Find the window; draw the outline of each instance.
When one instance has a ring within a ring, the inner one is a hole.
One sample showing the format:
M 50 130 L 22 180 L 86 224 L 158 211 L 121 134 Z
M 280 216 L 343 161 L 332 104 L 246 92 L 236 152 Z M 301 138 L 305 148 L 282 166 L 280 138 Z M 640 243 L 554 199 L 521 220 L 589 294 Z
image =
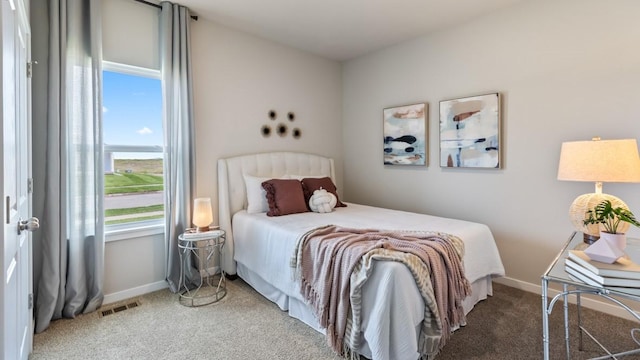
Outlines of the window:
M 159 71 L 106 62 L 103 62 L 103 129 L 105 177 L 104 182 L 105 223 L 107 227 L 107 232 L 159 224 L 163 224 L 164 205 L 162 106 L 162 91 Z

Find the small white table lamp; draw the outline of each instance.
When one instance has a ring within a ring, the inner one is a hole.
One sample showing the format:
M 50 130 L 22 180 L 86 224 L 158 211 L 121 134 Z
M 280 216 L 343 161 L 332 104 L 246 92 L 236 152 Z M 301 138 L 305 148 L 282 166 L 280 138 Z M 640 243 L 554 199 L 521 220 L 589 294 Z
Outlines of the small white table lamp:
M 602 193 L 602 182 L 640 182 L 640 159 L 636 139 L 603 140 L 597 137 L 589 141 L 562 142 L 557 180 L 582 181 L 590 181 L 595 182 L 595 193 L 584 194 L 575 199 L 570 208 L 569 214 L 572 223 L 577 230 L 583 232 L 585 242 L 591 243 L 599 238 L 599 224 L 584 225 L 584 220 L 588 211 L 604 200 L 610 200 L 613 206 L 628 207 L 623 201 L 612 195 Z M 626 231 L 629 227 L 629 223 L 621 223 L 620 232 Z
M 194 201 L 193 223 L 197 229 L 198 232 L 209 231 L 209 226 L 213 220 L 212 214 L 211 199 L 209 198 L 195 198 Z

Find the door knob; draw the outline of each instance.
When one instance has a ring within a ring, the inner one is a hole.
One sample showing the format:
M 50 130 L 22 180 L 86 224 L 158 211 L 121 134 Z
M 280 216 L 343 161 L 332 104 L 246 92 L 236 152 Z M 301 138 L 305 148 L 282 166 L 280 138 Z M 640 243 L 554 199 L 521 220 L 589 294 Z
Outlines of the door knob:
M 29 218 L 31 219 L 24 220 L 20 219 L 19 221 L 18 228 L 18 234 L 20 234 L 24 230 L 33 232 L 34 231 L 38 229 L 39 229 L 39 222 L 38 218 L 34 217 Z

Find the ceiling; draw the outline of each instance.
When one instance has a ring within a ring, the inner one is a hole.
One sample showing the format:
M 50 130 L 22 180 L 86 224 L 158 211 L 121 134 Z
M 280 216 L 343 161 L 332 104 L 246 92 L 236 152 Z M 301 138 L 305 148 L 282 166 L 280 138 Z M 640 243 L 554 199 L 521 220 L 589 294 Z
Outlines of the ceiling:
M 178 2 L 190 8 L 193 13 L 201 17 L 229 27 L 331 59 L 340 61 L 351 59 L 376 50 L 447 27 L 454 26 L 524 0 L 179 0 Z

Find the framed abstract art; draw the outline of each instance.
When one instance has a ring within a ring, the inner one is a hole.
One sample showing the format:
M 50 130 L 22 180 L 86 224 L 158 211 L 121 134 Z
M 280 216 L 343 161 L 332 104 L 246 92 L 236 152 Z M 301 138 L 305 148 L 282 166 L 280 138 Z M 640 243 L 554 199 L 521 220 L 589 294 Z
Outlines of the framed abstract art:
M 416 104 L 393 107 L 383 109 L 383 135 L 384 165 L 425 165 L 427 155 L 426 151 L 427 147 L 426 134 L 427 124 L 427 114 L 428 106 L 425 102 Z
M 440 166 L 451 168 L 501 168 L 501 144 L 500 97 L 497 93 L 440 101 Z

